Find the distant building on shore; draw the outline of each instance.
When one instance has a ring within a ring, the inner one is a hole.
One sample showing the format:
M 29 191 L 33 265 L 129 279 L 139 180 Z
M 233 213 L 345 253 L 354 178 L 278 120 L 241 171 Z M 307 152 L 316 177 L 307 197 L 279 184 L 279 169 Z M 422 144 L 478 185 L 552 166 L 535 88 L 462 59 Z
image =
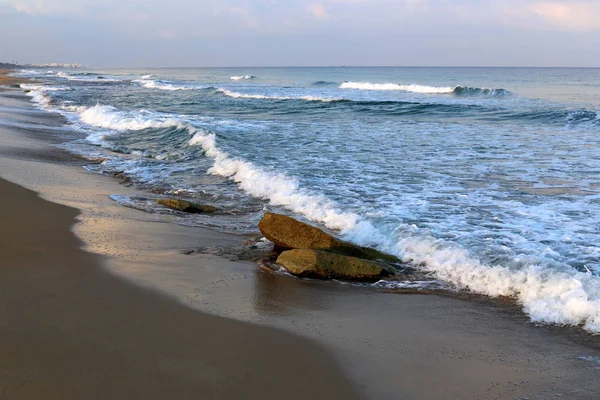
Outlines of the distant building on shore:
M 25 66 L 30 67 L 53 68 L 79 68 L 83 67 L 81 64 L 77 63 L 46 63 L 44 64 L 28 64 Z
M 6 69 L 29 68 L 82 68 L 83 65 L 76 63 L 54 63 L 32 64 L 22 64 L 14 61 L 12 62 L 0 62 L 0 69 Z

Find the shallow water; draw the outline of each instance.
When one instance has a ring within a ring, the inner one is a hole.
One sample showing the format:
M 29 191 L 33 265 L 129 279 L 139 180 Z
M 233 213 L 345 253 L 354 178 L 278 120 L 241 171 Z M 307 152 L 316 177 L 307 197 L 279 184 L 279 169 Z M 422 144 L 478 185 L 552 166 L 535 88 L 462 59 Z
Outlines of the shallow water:
M 107 157 L 104 163 L 88 167 L 99 172 L 122 173 L 147 188 L 165 190 L 215 204 L 227 212 L 219 218 L 190 216 L 185 223 L 209 225 L 224 230 L 253 231 L 264 207 L 293 214 L 339 232 L 350 240 L 391 252 L 457 287 L 495 296 L 515 296 L 534 321 L 585 326 L 588 331 L 600 333 L 600 130 L 600 69 L 438 68 L 253 68 L 245 69 L 210 69 L 23 71 L 23 75 L 45 80 L 46 84 L 25 86 L 39 107 L 64 114 L 84 139 L 67 145 L 70 150 Z M 114 196 L 125 204 L 155 212 L 152 202 Z

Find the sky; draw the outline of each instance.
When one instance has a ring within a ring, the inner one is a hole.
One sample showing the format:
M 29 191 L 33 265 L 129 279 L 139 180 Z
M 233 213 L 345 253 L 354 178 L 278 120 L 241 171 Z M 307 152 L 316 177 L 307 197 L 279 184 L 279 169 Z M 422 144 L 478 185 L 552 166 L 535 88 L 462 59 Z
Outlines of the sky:
M 99 67 L 191 67 L 214 66 L 314 66 L 345 65 L 378 66 L 581 66 L 600 67 L 600 0 L 291 0 L 0 0 L 0 61 L 17 61 L 23 63 L 70 62 Z

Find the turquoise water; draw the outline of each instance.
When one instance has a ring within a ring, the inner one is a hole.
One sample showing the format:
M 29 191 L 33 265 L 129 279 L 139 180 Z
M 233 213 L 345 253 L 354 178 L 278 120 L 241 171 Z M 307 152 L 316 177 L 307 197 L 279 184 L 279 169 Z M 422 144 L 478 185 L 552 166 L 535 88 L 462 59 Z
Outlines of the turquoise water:
M 394 253 L 432 275 L 457 287 L 493 296 L 508 295 L 516 297 L 534 321 L 585 326 L 591 333 L 600 331 L 600 69 L 474 68 L 240 68 L 231 69 L 206 69 L 25 71 L 20 74 L 44 80 L 44 84 L 27 86 L 38 107 L 64 114 L 83 139 L 67 145 L 71 150 L 108 157 L 104 163 L 87 168 L 103 173 L 124 173 L 144 188 L 182 194 L 203 202 L 210 202 L 228 211 L 219 217 L 189 216 L 183 223 L 208 225 L 231 231 L 251 231 L 265 208 L 291 214 L 336 231 L 347 239 Z M 146 199 L 117 196 L 114 200 L 152 212 L 162 212 Z

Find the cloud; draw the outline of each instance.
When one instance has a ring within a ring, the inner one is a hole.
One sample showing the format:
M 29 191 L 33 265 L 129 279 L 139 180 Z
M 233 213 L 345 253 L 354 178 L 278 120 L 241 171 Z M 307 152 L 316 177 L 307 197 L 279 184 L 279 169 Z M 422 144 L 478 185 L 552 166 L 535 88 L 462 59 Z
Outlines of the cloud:
M 242 19 L 248 28 L 255 29 L 259 27 L 260 23 L 259 19 L 255 17 L 249 9 L 239 6 L 230 6 L 226 7 L 218 7 L 214 9 L 214 15 L 231 14 L 236 15 Z
M 10 2 L 15 10 L 28 14 L 34 15 L 53 14 L 59 13 L 64 14 L 77 14 L 83 11 L 81 1 L 75 0 L 63 0 L 59 1 L 55 0 L 11 0 Z
M 309 12 L 313 15 L 313 17 L 317 19 L 321 19 L 328 18 L 329 16 L 328 12 L 323 4 L 310 4 L 308 8 Z
M 537 2 L 530 5 L 528 10 L 547 21 L 557 26 L 567 30 L 582 31 L 593 31 L 600 30 L 600 5 L 596 2 L 571 2 L 567 3 L 555 1 L 551 2 Z

